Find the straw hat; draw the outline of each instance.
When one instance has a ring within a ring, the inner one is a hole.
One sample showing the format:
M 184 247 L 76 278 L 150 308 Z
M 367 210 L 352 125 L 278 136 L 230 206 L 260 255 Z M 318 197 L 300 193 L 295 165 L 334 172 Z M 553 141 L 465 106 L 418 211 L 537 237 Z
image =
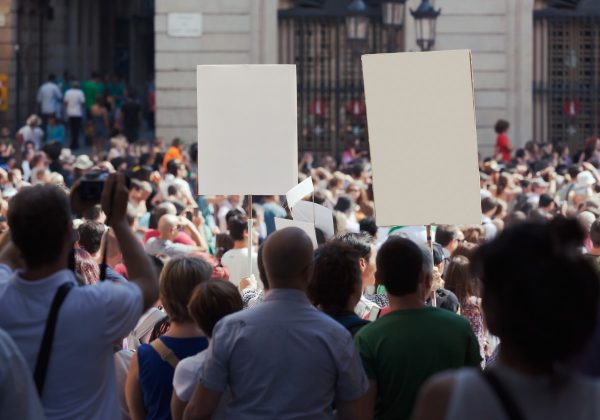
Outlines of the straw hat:
M 94 162 L 90 159 L 88 155 L 82 154 L 76 158 L 74 166 L 77 169 L 83 170 L 87 170 L 94 166 Z
M 29 116 L 26 121 L 26 124 L 30 126 L 39 126 L 41 123 L 41 119 L 35 114 L 33 114 Z

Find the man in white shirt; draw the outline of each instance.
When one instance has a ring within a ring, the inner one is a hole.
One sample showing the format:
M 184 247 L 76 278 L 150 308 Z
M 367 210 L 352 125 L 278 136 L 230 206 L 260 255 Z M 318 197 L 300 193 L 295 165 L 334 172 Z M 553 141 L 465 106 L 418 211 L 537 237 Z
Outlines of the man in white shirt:
M 185 205 L 193 207 L 197 207 L 197 204 L 194 198 L 189 184 L 185 179 L 187 175 L 187 169 L 186 165 L 177 159 L 173 159 L 168 162 L 164 179 L 160 184 L 160 189 L 163 197 L 169 197 L 168 190 L 171 185 L 175 186 L 178 191 L 182 193 Z
M 243 196 L 239 195 L 229 195 L 219 206 L 217 217 L 219 225 L 219 229 L 223 232 L 227 232 L 228 228 L 227 223 L 226 216 L 229 211 L 235 209 L 239 209 L 244 215 L 245 213 L 244 209 L 241 207 Z
M 257 254 L 254 250 L 252 253 L 252 273 L 249 270 L 248 245 L 248 231 L 247 218 L 242 215 L 236 215 L 229 220 L 229 234 L 234 241 L 234 247 L 225 253 L 221 259 L 222 265 L 227 268 L 229 275 L 229 281 L 239 288 L 241 278 L 249 277 L 252 274 L 258 283 L 258 288 L 262 290 L 262 284 L 260 280 L 260 275 L 258 269 Z M 258 234 L 253 236 L 257 238 Z
M 24 146 L 26 143 L 31 142 L 34 146 L 35 150 L 39 150 L 41 147 L 43 142 L 44 132 L 39 126 L 41 122 L 39 117 L 33 113 L 26 121 L 26 125 L 21 128 L 17 133 L 17 138 L 18 142 Z
M 70 148 L 75 151 L 79 146 L 79 135 L 81 128 L 83 112 L 83 106 L 85 102 L 85 97 L 83 92 L 79 87 L 79 81 L 73 81 L 70 89 L 65 92 L 64 98 L 64 102 L 66 106 L 66 113 L 69 123 L 69 128 L 71 140 Z
M 110 419 L 120 417 L 115 382 L 114 343 L 126 336 L 135 326 L 140 316 L 158 299 L 158 281 L 153 265 L 127 223 L 126 214 L 128 195 L 124 175 L 111 174 L 106 182 L 102 199 L 103 210 L 110 215 L 110 223 L 120 244 L 130 281 L 126 283 L 101 282 L 92 286 L 72 287 L 59 310 L 44 384 L 41 389 L 43 408 L 48 419 Z M 16 342 L 30 369 L 22 374 L 31 375 L 38 363 L 38 356 L 51 306 L 59 289 L 63 290 L 65 284 L 76 285 L 75 273 L 69 269 L 75 236 L 72 226 L 69 197 L 57 186 L 39 185 L 23 189 L 11 199 L 8 217 L 12 240 L 0 252 L 0 319 L 0 325 Z M 76 185 L 71 199 L 75 206 L 78 202 Z M 15 271 L 10 268 L 23 267 Z
M 482 223 L 485 233 L 485 241 L 488 242 L 495 238 L 497 234 L 497 226 L 493 223 L 492 218 L 494 216 L 498 206 L 498 201 L 493 197 L 488 197 L 481 200 L 482 214 Z
M 50 73 L 48 80 L 39 87 L 37 94 L 37 100 L 42 118 L 42 128 L 46 133 L 47 121 L 50 116 L 56 116 L 62 95 L 61 91 L 55 81 L 55 75 Z

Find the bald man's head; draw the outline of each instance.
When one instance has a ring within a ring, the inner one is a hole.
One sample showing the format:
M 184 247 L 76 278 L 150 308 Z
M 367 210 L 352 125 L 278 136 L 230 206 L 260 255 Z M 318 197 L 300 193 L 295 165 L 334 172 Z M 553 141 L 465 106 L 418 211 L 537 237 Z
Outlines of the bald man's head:
M 165 214 L 159 219 L 158 226 L 158 230 L 160 234 L 160 238 L 164 240 L 174 240 L 177 234 L 177 229 L 179 222 L 179 220 L 177 216 L 169 214 Z
M 312 240 L 300 229 L 290 227 L 276 232 L 269 236 L 264 245 L 262 256 L 263 263 L 270 283 L 270 288 L 298 288 L 305 289 L 312 273 L 313 249 Z

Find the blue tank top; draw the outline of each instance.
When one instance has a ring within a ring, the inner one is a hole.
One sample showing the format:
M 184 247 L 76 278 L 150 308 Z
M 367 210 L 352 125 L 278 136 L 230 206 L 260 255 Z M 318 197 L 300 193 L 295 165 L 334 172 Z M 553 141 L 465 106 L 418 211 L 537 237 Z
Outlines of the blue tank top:
M 138 349 L 139 381 L 147 414 L 146 419 L 171 419 L 170 403 L 173 389 L 172 384 L 173 382 L 174 370 L 168 363 L 163 361 L 155 350 L 149 344 L 143 344 Z M 159 339 L 172 351 L 173 351 L 179 360 L 192 356 L 209 347 L 207 337 L 181 338 L 162 336 Z

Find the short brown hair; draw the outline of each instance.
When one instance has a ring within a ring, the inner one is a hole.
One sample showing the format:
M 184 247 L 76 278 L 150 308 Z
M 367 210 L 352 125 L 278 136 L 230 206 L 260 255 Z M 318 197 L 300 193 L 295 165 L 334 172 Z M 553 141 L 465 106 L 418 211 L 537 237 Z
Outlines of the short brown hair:
M 243 309 L 243 303 L 238 289 L 230 282 L 218 279 L 212 279 L 198 285 L 194 291 L 188 305 L 189 314 L 208 337 L 212 337 L 213 330 L 218 321 L 230 314 L 239 311 Z
M 160 299 L 171 321 L 178 323 L 191 322 L 192 320 L 187 311 L 187 305 L 193 292 L 195 287 L 209 279 L 212 274 L 212 267 L 208 262 L 198 257 L 185 255 L 172 258 L 165 266 L 161 273 L 160 282 Z

